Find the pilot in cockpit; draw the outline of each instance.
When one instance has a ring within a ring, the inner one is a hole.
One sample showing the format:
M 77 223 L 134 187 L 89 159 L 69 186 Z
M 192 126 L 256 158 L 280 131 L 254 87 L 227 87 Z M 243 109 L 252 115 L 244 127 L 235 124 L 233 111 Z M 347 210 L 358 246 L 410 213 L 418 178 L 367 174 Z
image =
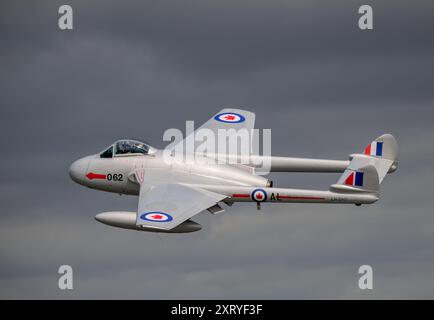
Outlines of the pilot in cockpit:
M 100 155 L 101 158 L 112 158 L 113 156 L 132 155 L 144 155 L 149 154 L 152 148 L 146 143 L 134 140 L 118 140 L 104 151 Z

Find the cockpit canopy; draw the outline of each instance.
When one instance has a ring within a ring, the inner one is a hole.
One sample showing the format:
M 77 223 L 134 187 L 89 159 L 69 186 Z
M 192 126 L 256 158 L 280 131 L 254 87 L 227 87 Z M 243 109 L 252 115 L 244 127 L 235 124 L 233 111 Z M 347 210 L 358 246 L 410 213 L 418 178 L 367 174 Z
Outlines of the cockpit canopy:
M 146 143 L 135 140 L 123 139 L 124 140 L 119 140 L 105 150 L 100 154 L 100 158 L 110 158 L 118 156 L 146 155 L 153 152 L 153 148 Z

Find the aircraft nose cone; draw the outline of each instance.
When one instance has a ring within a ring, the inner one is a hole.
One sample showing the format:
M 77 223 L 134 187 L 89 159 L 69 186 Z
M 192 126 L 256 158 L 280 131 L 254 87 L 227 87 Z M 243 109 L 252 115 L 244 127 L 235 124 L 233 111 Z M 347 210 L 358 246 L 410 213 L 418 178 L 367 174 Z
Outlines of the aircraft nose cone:
M 70 167 L 69 172 L 71 179 L 77 183 L 82 184 L 83 181 L 85 176 L 88 164 L 88 159 L 80 159 L 73 162 Z

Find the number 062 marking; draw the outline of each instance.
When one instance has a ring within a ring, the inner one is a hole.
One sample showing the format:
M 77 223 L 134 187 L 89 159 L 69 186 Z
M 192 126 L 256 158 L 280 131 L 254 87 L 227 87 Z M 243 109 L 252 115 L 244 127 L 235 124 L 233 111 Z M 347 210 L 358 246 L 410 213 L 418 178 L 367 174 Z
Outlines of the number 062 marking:
M 123 174 L 113 174 L 109 173 L 108 175 L 107 173 L 107 180 L 110 181 L 123 181 Z

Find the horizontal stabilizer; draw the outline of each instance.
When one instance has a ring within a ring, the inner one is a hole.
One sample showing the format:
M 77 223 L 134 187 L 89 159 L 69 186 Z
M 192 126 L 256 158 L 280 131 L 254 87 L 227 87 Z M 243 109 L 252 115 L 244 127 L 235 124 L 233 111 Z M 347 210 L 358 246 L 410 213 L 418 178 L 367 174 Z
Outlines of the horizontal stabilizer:
M 397 164 L 398 145 L 394 137 L 390 134 L 384 134 L 373 141 L 365 148 L 363 154 L 354 154 L 350 156 L 351 160 L 348 166 L 336 184 L 332 185 L 330 189 L 337 192 L 366 192 L 379 193 L 379 186 L 393 165 Z

